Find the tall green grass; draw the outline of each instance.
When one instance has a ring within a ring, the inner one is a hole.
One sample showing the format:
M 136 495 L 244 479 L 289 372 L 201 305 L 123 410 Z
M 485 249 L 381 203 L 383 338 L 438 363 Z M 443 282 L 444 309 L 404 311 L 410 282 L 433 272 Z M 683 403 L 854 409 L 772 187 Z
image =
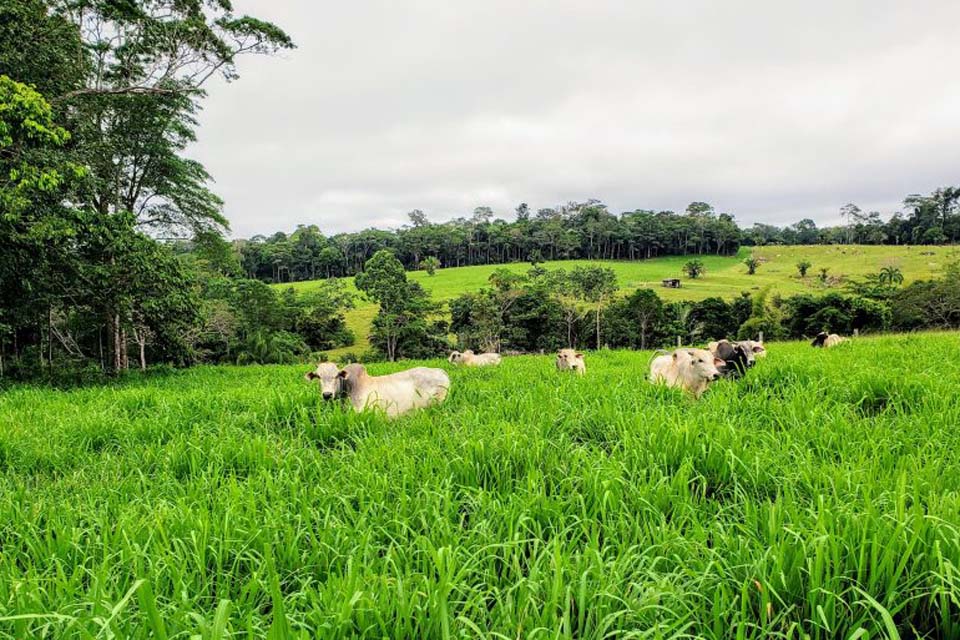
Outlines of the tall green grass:
M 650 353 L 591 352 L 586 377 L 560 376 L 549 357 L 510 357 L 497 369 L 450 369 L 454 387 L 446 404 L 393 422 L 323 403 L 297 367 L 216 367 L 69 391 L 19 387 L 0 395 L 0 637 L 15 638 L 435 638 L 868 638 L 960 638 L 960 363 L 956 333 L 859 339 L 833 350 L 816 350 L 799 343 L 771 345 L 771 354 L 740 382 L 719 382 L 699 401 L 643 381 Z M 378 364 L 372 373 L 392 371 L 400 365 Z

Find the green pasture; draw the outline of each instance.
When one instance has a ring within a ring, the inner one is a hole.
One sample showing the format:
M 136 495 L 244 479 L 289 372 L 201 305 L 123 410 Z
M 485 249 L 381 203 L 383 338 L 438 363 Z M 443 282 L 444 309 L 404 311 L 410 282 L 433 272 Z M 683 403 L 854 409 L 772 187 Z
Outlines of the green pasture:
M 300 366 L 207 367 L 127 379 L 108 386 L 63 390 L 19 385 L 0 392 L 0 637 L 7 638 L 715 638 L 960 638 L 960 374 L 957 333 L 861 338 L 833 350 L 816 350 L 803 343 L 772 343 L 769 356 L 739 382 L 721 381 L 699 401 L 644 381 L 651 353 L 588 352 L 588 376 L 559 375 L 546 355 L 506 358 L 500 368 L 465 370 L 430 361 L 449 370 L 453 385 L 447 403 L 392 422 L 322 401 Z M 413 363 L 370 365 L 376 375 Z

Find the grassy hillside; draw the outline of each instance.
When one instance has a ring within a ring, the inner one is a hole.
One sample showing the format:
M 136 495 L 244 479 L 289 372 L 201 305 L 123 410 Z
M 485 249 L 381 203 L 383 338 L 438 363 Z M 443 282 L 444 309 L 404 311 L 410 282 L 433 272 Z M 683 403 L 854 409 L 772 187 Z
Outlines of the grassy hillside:
M 498 370 L 450 369 L 454 387 L 445 405 L 393 422 L 327 405 L 302 377 L 303 367 L 216 367 L 74 391 L 18 387 L 0 394 L 0 638 L 181 638 L 272 637 L 344 637 L 441 638 L 446 637 L 599 638 L 630 630 L 654 637 L 761 638 L 960 637 L 960 615 L 960 405 L 955 400 L 960 378 L 956 333 L 861 339 L 828 352 L 797 343 L 778 344 L 742 382 L 718 382 L 700 402 L 642 381 L 650 353 L 588 353 L 588 377 L 559 376 L 548 357 L 508 357 Z M 392 371 L 398 365 L 377 364 L 373 373 Z
M 737 257 L 701 256 L 706 268 L 706 274 L 697 280 L 689 280 L 682 272 L 682 266 L 691 258 L 674 256 L 642 261 L 627 262 L 615 261 L 601 263 L 615 270 L 622 294 L 644 287 L 653 288 L 666 300 L 698 300 L 713 296 L 732 298 L 744 291 L 753 292 L 769 285 L 776 291 L 786 294 L 825 291 L 816 276 L 821 267 L 829 267 L 831 276 L 842 278 L 858 277 L 877 272 L 884 266 L 893 265 L 902 269 L 906 282 L 935 276 L 948 261 L 960 259 L 960 250 L 954 247 L 816 246 L 761 247 L 751 250 L 764 262 L 753 277 L 748 275 L 742 261 L 750 255 L 751 249 L 744 248 Z M 517 272 L 525 272 L 530 266 L 526 263 L 506 265 L 495 265 L 442 269 L 432 277 L 421 271 L 408 273 L 410 278 L 419 282 L 439 301 L 449 300 L 464 292 L 476 290 L 488 284 L 489 275 L 497 268 L 504 267 Z M 357 336 L 356 346 L 330 352 L 333 358 L 346 351 L 362 353 L 369 348 L 367 337 L 377 309 L 375 304 L 358 299 L 358 307 L 347 314 L 347 323 Z M 545 267 L 571 269 L 579 265 L 593 264 L 588 261 L 545 262 Z M 684 285 L 680 290 L 661 288 L 661 279 L 681 276 Z M 796 263 L 804 258 L 813 264 L 805 280 L 798 277 Z M 302 282 L 276 286 L 305 290 L 316 286 L 315 282 Z M 347 286 L 354 291 L 352 277 Z

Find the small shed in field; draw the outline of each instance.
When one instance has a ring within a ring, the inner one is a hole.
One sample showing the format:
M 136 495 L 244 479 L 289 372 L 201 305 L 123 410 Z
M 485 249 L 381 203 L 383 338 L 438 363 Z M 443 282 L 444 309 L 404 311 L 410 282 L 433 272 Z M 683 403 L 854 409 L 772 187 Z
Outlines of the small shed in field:
M 662 280 L 662 286 L 669 288 L 681 288 L 681 281 L 677 278 L 672 279 L 666 279 Z

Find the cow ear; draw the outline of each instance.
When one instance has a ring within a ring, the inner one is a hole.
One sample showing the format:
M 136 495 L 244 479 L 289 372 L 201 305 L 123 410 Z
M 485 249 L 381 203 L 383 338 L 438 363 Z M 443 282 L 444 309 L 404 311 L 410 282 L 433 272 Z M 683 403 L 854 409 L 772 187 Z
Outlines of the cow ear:
M 765 351 L 765 348 L 761 345 L 755 345 L 752 349 L 754 353 L 759 353 Z
M 725 361 L 719 358 L 714 357 L 714 365 L 718 367 L 726 365 Z
M 672 354 L 672 358 L 675 360 L 676 360 L 678 356 L 677 352 L 675 352 Z
M 576 353 L 575 356 L 577 358 L 583 358 L 584 356 L 584 354 L 582 353 Z
M 342 379 L 346 379 L 349 377 L 349 373 L 344 369 L 345 370 L 340 370 L 337 375 L 338 378 Z
M 308 371 L 304 376 L 305 380 L 309 381 L 313 381 L 315 379 L 319 377 L 314 371 Z

